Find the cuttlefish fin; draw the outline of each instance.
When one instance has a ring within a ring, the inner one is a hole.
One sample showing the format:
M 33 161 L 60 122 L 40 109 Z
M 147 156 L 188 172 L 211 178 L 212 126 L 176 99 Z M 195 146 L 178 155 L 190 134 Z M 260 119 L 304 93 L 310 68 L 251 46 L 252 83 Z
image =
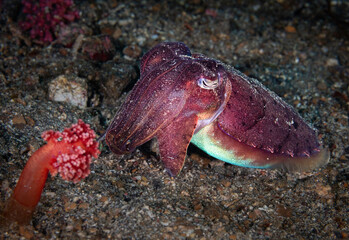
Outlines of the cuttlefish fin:
M 163 129 L 161 129 L 157 135 L 158 146 L 159 148 L 160 157 L 166 169 L 170 176 L 177 176 L 183 167 L 185 160 L 187 149 L 193 135 L 198 122 L 198 116 L 194 115 L 188 117 L 183 116 L 176 119 L 169 125 Z

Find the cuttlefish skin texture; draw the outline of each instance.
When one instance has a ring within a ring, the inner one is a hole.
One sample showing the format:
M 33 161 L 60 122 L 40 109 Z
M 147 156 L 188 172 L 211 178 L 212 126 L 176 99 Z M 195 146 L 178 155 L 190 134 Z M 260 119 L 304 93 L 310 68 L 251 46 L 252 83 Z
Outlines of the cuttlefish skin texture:
M 329 152 L 322 147 L 318 140 L 316 131 L 307 124 L 292 107 L 257 81 L 218 61 L 199 54 L 192 54 L 185 44 L 177 42 L 165 42 L 156 46 L 144 55 L 141 61 L 140 73 L 140 79 L 131 91 L 110 125 L 106 132 L 106 141 L 112 151 L 117 154 L 122 154 L 131 152 L 138 146 L 154 138 L 157 140 L 161 159 L 170 176 L 177 176 L 184 164 L 187 149 L 190 141 L 209 154 L 223 161 L 240 166 L 262 168 L 282 167 L 291 170 L 307 170 L 320 166 L 329 160 Z

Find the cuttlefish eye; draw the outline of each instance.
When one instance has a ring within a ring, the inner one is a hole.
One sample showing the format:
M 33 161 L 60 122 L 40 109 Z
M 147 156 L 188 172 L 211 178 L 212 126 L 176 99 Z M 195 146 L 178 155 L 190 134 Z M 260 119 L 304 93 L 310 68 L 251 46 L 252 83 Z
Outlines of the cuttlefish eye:
M 218 78 L 214 80 L 208 79 L 204 77 L 200 77 L 198 80 L 198 86 L 205 89 L 214 89 L 219 86 L 220 82 L 220 74 L 218 74 Z

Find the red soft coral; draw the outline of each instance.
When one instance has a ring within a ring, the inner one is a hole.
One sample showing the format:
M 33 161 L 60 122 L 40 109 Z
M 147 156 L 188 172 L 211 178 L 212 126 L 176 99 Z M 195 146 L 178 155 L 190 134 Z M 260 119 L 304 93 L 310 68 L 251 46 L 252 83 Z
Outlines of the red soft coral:
M 95 140 L 96 136 L 93 130 L 80 119 L 77 124 L 73 124 L 71 128 L 65 130 L 61 133 L 50 130 L 43 133 L 42 138 L 48 143 L 39 149 L 30 157 L 10 198 L 5 209 L 4 214 L 6 218 L 14 220 L 24 225 L 29 222 L 38 203 L 49 172 L 53 176 L 58 174 L 65 180 L 77 182 L 89 175 L 90 171 L 90 164 L 93 157 L 97 158 L 100 153 L 98 149 L 98 142 Z
M 22 12 L 25 14 L 25 19 L 19 23 L 20 27 L 25 31 L 30 31 L 31 38 L 36 39 L 43 43 L 49 43 L 53 41 L 55 37 L 55 33 L 58 29 L 57 28 L 65 25 L 79 18 L 79 14 L 77 10 L 72 10 L 73 0 L 41 0 L 37 1 L 31 0 L 22 0 L 23 8 Z

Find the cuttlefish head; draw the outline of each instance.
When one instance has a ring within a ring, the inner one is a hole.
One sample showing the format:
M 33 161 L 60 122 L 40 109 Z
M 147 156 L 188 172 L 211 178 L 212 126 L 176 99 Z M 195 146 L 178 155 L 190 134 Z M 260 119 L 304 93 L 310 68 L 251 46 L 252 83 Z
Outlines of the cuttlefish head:
M 106 142 L 114 153 L 119 154 L 131 152 L 138 146 L 154 138 L 158 140 L 160 156 L 166 168 L 171 175 L 177 175 L 183 166 L 188 146 L 193 134 L 217 118 L 219 114 L 223 111 L 231 93 L 231 85 L 228 74 L 224 66 L 219 62 L 201 55 L 192 55 L 187 47 L 182 43 L 163 43 L 156 46 L 144 55 L 141 62 L 141 74 L 140 79 L 128 96 L 106 132 Z

